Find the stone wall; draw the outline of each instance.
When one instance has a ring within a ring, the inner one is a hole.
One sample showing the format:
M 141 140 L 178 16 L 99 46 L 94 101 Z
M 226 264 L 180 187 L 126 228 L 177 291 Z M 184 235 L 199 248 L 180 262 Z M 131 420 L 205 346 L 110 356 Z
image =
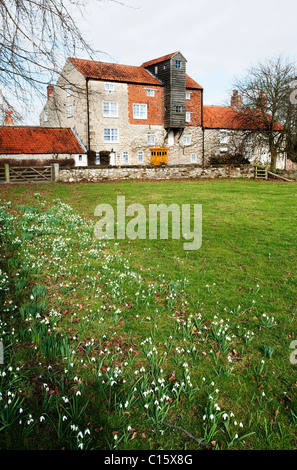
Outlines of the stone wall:
M 293 170 L 294 169 L 290 170 L 285 170 L 277 171 L 277 174 L 284 177 L 288 179 L 295 180 L 297 180 L 297 169 Z
M 77 182 L 93 182 L 102 181 L 125 180 L 154 180 L 189 179 L 239 178 L 254 178 L 254 168 L 251 166 L 232 167 L 204 168 L 204 169 L 197 165 L 176 165 L 174 166 L 135 166 L 117 167 L 95 168 L 86 168 L 60 169 L 59 176 L 59 181 L 68 183 Z

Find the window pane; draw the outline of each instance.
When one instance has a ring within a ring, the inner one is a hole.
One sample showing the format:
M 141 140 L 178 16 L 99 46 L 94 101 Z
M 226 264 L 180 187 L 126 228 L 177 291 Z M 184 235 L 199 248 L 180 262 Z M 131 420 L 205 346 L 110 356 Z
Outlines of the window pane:
M 133 118 L 136 119 L 147 119 L 147 105 L 145 104 L 133 104 Z
M 224 144 L 228 143 L 228 133 L 225 131 L 221 131 L 220 134 L 220 143 Z
M 153 145 L 154 147 L 155 143 L 155 135 L 149 135 L 147 136 L 148 140 L 148 144 L 150 145 Z
M 119 139 L 117 138 L 119 137 L 118 133 L 118 129 L 116 128 L 105 128 L 104 131 L 104 142 L 108 143 L 109 142 L 118 142 Z
M 118 103 L 114 102 L 103 102 L 103 116 L 106 117 L 118 117 Z
M 105 83 L 105 90 L 108 91 L 114 91 L 114 84 L 112 83 Z

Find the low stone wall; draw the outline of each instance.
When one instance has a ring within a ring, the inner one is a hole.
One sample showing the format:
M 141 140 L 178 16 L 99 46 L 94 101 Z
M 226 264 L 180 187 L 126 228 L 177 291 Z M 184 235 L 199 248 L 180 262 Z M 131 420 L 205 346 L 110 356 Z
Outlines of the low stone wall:
M 125 180 L 156 180 L 193 179 L 238 178 L 254 178 L 254 169 L 251 165 L 246 165 L 238 167 L 225 166 L 213 168 L 202 168 L 197 165 L 177 165 L 175 166 L 143 166 L 92 168 L 86 168 L 60 169 L 59 176 L 59 181 L 68 183 L 77 182 L 93 182 L 102 181 Z
M 297 180 L 297 169 L 295 170 L 278 170 L 277 173 L 278 174 L 286 178 L 293 180 Z

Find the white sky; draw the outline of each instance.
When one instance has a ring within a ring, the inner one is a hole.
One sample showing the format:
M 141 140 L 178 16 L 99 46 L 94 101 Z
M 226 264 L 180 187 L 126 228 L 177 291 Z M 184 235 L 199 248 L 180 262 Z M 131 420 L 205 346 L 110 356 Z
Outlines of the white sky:
M 131 65 L 140 65 L 145 61 L 176 51 L 181 51 L 187 60 L 187 73 L 204 87 L 205 104 L 222 104 L 232 87 L 234 76 L 244 74 L 247 68 L 263 59 L 281 55 L 294 61 L 297 57 L 296 23 L 297 15 L 297 2 L 293 0 L 133 0 L 122 0 L 129 8 L 112 2 L 91 0 L 92 12 L 85 20 L 83 27 L 86 36 L 96 49 L 103 51 L 112 57 L 101 55 L 99 60 L 116 62 Z
M 296 22 L 297 14 L 297 2 L 293 0 L 132 0 L 122 0 L 128 7 L 105 0 L 89 0 L 89 10 L 83 21 L 79 18 L 79 23 L 85 37 L 96 50 L 105 52 L 98 55 L 98 60 L 115 62 L 130 65 L 140 65 L 144 62 L 175 51 L 181 51 L 187 60 L 187 73 L 204 87 L 204 104 L 226 104 L 233 86 L 234 77 L 244 74 L 248 67 L 264 59 L 283 55 L 284 59 L 297 60 Z

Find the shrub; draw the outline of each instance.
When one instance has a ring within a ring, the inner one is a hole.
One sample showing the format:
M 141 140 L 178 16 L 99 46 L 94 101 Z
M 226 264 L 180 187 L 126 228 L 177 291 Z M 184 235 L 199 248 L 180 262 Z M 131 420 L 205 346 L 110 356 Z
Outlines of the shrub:
M 229 153 L 222 155 L 212 155 L 209 160 L 209 164 L 210 166 L 231 165 L 237 166 L 246 164 L 250 164 L 250 161 L 245 157 L 241 154 L 227 154 Z

